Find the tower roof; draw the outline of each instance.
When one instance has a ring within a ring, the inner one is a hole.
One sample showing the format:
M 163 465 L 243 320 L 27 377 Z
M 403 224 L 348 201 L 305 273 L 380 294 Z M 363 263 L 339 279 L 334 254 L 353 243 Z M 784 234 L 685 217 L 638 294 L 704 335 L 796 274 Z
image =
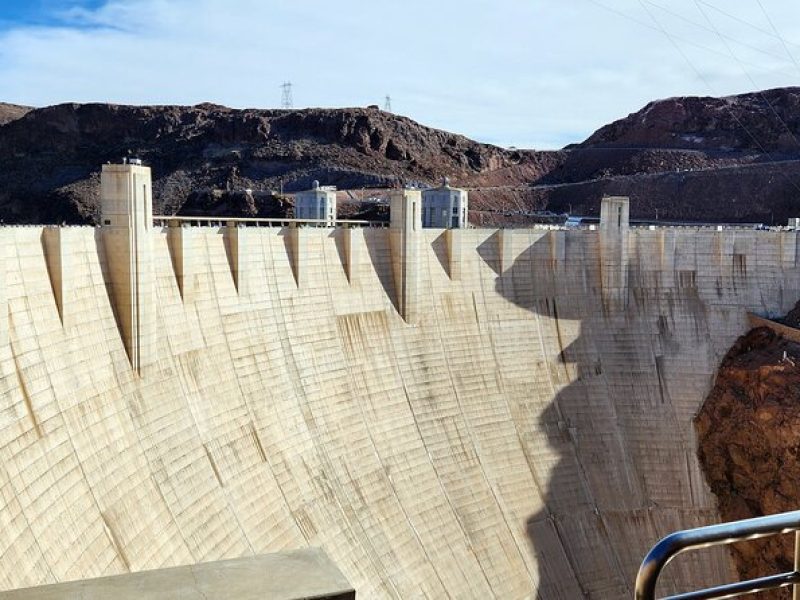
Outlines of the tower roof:
M 422 191 L 456 191 L 461 192 L 466 191 L 460 188 L 452 187 L 450 184 L 449 178 L 445 176 L 446 177 L 442 177 L 441 184 L 437 187 L 432 187 Z

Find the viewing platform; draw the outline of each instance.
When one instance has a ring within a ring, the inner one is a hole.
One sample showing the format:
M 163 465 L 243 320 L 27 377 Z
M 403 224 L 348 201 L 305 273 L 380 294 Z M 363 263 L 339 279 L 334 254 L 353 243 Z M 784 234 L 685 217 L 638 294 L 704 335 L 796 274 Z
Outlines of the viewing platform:
M 320 600 L 354 600 L 356 596 L 354 589 L 324 551 L 317 547 L 298 550 L 188 565 L 21 589 L 0 593 L 0 600 L 50 600 L 78 598 L 82 600 L 138 600 L 144 598 L 151 600 L 253 600 L 258 599 L 281 600 L 300 600 L 314 598 Z

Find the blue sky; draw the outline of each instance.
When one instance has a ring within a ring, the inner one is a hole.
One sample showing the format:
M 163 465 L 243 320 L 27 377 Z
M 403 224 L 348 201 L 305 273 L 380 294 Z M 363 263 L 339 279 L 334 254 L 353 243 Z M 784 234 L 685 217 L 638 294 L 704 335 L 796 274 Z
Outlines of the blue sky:
M 104 0 L 0 0 L 0 28 L 6 29 L 22 26 L 55 26 L 63 23 L 67 12 L 76 8 L 95 10 L 104 4 Z
M 505 146 L 553 148 L 581 140 L 603 124 L 636 110 L 652 99 L 681 95 L 721 95 L 800 83 L 800 2 L 789 0 L 336 0 L 0 0 L 0 100 L 38 106 L 68 101 L 149 104 L 191 104 L 208 101 L 235 107 L 279 107 L 282 81 L 292 80 L 295 106 L 359 106 L 381 104 L 388 93 L 394 110 L 426 124 Z

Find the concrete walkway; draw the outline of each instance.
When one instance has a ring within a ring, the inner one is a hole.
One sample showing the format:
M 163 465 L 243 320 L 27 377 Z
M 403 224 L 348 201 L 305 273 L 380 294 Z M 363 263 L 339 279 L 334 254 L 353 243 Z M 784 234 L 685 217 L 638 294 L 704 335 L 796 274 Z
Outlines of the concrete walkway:
M 355 592 L 343 575 L 322 550 L 316 547 L 287 552 L 204 563 L 22 589 L 0 593 L 0 600 L 105 600 L 111 598 L 122 600 L 293 600 L 309 599 L 350 600 L 355 598 Z

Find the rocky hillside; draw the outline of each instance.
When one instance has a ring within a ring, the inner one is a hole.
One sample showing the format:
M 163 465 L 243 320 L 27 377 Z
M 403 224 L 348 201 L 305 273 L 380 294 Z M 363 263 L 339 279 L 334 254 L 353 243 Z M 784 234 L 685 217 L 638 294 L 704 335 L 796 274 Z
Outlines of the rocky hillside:
M 534 184 L 535 196 L 554 210 L 562 210 L 571 204 L 574 212 L 595 215 L 598 198 L 605 194 L 630 195 L 633 218 L 764 222 L 779 224 L 800 212 L 800 88 L 781 88 L 723 98 L 701 97 L 679 97 L 652 102 L 636 112 L 601 128 L 582 143 L 569 146 L 561 163 Z
M 677 97 L 651 102 L 639 111 L 603 127 L 588 138 L 580 147 L 637 147 L 689 149 L 698 149 L 710 151 L 771 151 L 796 153 L 800 150 L 796 136 L 800 134 L 800 88 L 780 88 L 720 98 L 708 97 Z
M 538 178 L 549 166 L 540 153 L 519 151 L 512 152 L 472 141 L 462 136 L 428 128 L 408 119 L 372 108 L 285 110 L 238 110 L 207 104 L 189 107 L 169 106 L 136 107 L 101 104 L 64 104 L 31 111 L 0 127 L 0 217 L 15 222 L 94 220 L 97 213 L 97 181 L 100 164 L 130 155 L 141 158 L 153 168 L 157 212 L 176 212 L 199 190 L 297 190 L 307 188 L 314 179 L 343 188 L 388 187 L 411 182 L 432 182 L 447 174 L 460 180 L 493 183 L 494 174 L 501 183 L 518 181 Z
M 797 509 L 800 496 L 800 457 L 798 453 L 798 433 L 800 429 L 800 345 L 783 338 L 767 328 L 756 328 L 739 339 L 723 360 L 713 389 L 695 420 L 699 441 L 699 457 L 709 484 L 718 501 L 721 521 L 736 520 Z M 733 557 L 742 578 L 751 578 L 792 570 L 793 536 L 776 536 L 734 545 Z M 791 592 L 764 593 L 764 598 L 790 599 Z
M 233 109 L 211 104 L 192 106 L 122 106 L 102 104 L 66 104 L 36 109 L 0 103 L 0 218 L 6 222 L 91 222 L 96 219 L 99 164 L 131 154 L 143 158 L 153 169 L 157 212 L 176 212 L 201 207 L 216 212 L 239 206 L 243 215 L 272 214 L 287 205 L 278 197 L 263 202 L 243 199 L 247 189 L 267 195 L 270 190 L 294 191 L 309 186 L 314 178 L 342 189 L 385 188 L 407 183 L 431 184 L 444 175 L 470 190 L 474 221 L 485 225 L 526 222 L 523 214 L 536 209 L 587 215 L 598 214 L 600 197 L 605 194 L 630 195 L 633 219 L 701 220 L 782 223 L 800 211 L 800 88 L 784 88 L 724 98 L 672 98 L 650 103 L 639 111 L 599 129 L 584 142 L 556 151 L 507 150 L 435 129 L 375 108 L 281 110 Z
M 4 125 L 23 116 L 33 109 L 30 107 L 0 102 L 0 126 Z

